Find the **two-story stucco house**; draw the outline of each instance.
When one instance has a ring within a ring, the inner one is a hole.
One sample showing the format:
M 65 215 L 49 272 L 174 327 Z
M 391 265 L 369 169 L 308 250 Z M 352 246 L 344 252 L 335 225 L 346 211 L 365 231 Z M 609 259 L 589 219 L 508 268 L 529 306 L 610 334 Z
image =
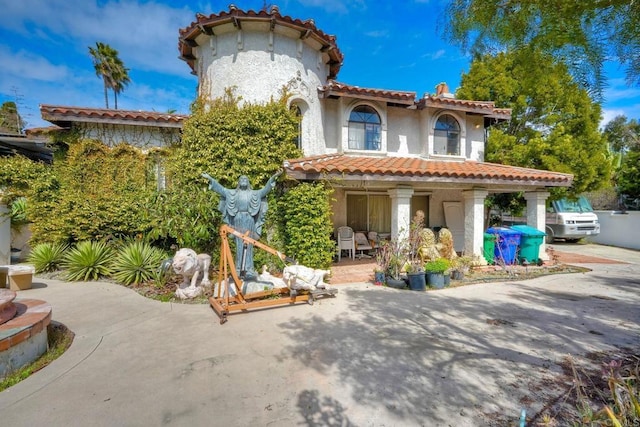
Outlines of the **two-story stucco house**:
M 544 231 L 545 205 L 549 187 L 571 186 L 572 175 L 488 163 L 484 162 L 485 135 L 492 124 L 510 118 L 510 110 L 496 108 L 492 102 L 455 99 L 444 84 L 439 86 L 436 94 L 416 98 L 417 93 L 360 87 L 336 81 L 343 59 L 335 37 L 323 33 L 312 20 L 301 20 L 281 15 L 277 7 L 261 11 L 244 11 L 231 5 L 229 10 L 207 16 L 197 13 L 196 21 L 179 31 L 179 55 L 198 78 L 198 94 L 213 99 L 224 95 L 225 89 L 234 87 L 237 95 L 250 102 L 263 102 L 279 97 L 285 87 L 290 95 L 291 106 L 301 117 L 299 144 L 306 157 L 286 161 L 284 166 L 288 176 L 301 180 L 330 180 L 336 189 L 333 220 L 335 228 L 346 224 L 356 230 L 373 231 L 394 236 L 406 232 L 415 211 L 419 209 L 425 211 L 427 227 L 448 227 L 454 235 L 456 250 L 478 255 L 482 253 L 484 230 L 484 200 L 491 193 L 525 191 L 529 225 Z M 43 106 L 43 117 L 57 124 L 83 115 L 83 111 L 67 107 Z M 101 121 L 110 121 L 108 110 L 93 110 L 93 116 Z M 176 126 L 182 118 L 167 118 L 166 125 Z M 137 118 L 144 121 L 160 119 L 143 115 Z M 539 250 L 544 259 L 544 243 Z

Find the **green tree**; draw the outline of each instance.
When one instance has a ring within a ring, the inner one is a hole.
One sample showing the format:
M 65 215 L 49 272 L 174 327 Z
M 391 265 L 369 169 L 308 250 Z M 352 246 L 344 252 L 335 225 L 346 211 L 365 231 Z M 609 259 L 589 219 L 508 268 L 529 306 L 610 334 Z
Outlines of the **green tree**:
M 24 123 L 22 118 L 19 114 L 17 106 L 15 102 L 11 101 L 8 101 L 3 103 L 0 107 L 0 132 L 14 134 L 20 134 L 24 127 Z
M 118 55 L 118 51 L 107 44 L 96 42 L 96 48 L 89 47 L 89 52 L 91 56 L 97 76 L 103 78 L 104 88 L 105 106 L 109 109 L 108 96 L 108 89 L 113 90 L 115 107 L 117 109 L 117 95 L 122 92 L 124 88 L 130 81 L 128 73 L 129 69 L 125 67 Z
M 637 210 L 640 206 L 640 146 L 635 146 L 626 155 L 617 176 L 617 189 L 619 194 L 624 196 L 628 200 L 635 200 L 636 208 Z
M 611 57 L 626 66 L 627 81 L 631 85 L 640 83 L 640 28 L 637 24 L 640 20 L 640 3 L 636 1 L 618 0 L 451 0 L 444 18 L 444 34 L 452 41 L 461 45 L 463 49 L 475 55 L 498 52 L 505 49 L 518 49 L 527 46 L 543 51 L 566 63 L 580 84 L 593 90 L 600 97 L 605 80 L 603 63 Z M 537 67 L 532 58 L 524 58 L 531 69 Z
M 512 108 L 512 120 L 491 130 L 485 149 L 485 160 L 492 162 L 574 174 L 574 182 L 568 193 L 577 194 L 600 187 L 610 176 L 610 164 L 606 141 L 598 129 L 601 115 L 601 107 L 592 100 L 587 92 L 576 84 L 564 64 L 556 62 L 550 55 L 529 49 L 483 56 L 472 63 L 469 73 L 463 75 L 457 96 L 464 99 L 493 100 L 498 107 Z M 563 196 L 564 190 L 558 189 L 553 192 L 555 197 Z M 528 66 L 528 59 L 538 64 L 533 69 Z
M 603 131 L 604 135 L 607 140 L 612 151 L 616 153 L 624 153 L 635 146 L 640 145 L 640 123 L 634 119 L 628 120 L 626 116 L 622 115 L 617 116 L 606 124 Z

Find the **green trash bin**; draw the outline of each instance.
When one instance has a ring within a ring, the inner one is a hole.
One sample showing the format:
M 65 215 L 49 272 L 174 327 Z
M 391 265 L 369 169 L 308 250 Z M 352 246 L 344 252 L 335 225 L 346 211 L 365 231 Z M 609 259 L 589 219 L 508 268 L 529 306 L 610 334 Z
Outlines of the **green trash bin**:
M 533 227 L 525 225 L 513 225 L 511 228 L 522 233 L 518 258 L 521 263 L 525 262 L 530 263 L 539 263 L 539 249 L 545 238 L 546 233 L 539 230 Z
M 488 264 L 494 264 L 495 253 L 495 249 L 496 235 L 489 233 L 484 233 L 483 255 Z

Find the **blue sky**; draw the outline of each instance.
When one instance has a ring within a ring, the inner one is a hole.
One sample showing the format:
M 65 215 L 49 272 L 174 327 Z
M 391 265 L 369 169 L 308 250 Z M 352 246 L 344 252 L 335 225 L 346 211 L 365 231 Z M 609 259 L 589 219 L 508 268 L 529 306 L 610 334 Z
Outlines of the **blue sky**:
M 178 30 L 194 22 L 196 11 L 207 15 L 226 10 L 231 2 L 241 9 L 260 10 L 265 2 L 261 0 L 190 1 L 92 0 L 0 0 L 0 102 L 16 101 L 28 128 L 50 125 L 40 118 L 39 104 L 48 104 L 104 108 L 103 81 L 95 75 L 88 49 L 98 41 L 106 43 L 119 51 L 121 59 L 130 70 L 131 83 L 119 97 L 119 109 L 187 113 L 195 94 L 196 81 L 187 64 L 178 59 Z M 350 0 L 284 0 L 275 3 L 282 14 L 301 19 L 313 19 L 320 30 L 337 36 L 338 45 L 344 55 L 344 63 L 338 77 L 341 82 L 364 87 L 417 92 L 417 97 L 434 92 L 437 83 L 445 80 L 453 91 L 459 84 L 461 74 L 469 69 L 469 59 L 457 48 L 446 43 L 439 35 L 438 27 L 446 0 L 404 0 L 382 1 Z M 604 105 L 604 123 L 620 113 L 630 118 L 640 119 L 640 88 L 625 86 L 622 70 L 614 63 L 606 67 L 609 78 Z

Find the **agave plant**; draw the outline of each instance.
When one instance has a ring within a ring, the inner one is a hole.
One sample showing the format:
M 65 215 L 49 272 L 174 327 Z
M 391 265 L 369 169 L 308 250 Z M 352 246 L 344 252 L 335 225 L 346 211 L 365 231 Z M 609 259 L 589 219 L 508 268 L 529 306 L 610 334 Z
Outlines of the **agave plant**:
M 27 259 L 29 263 L 33 264 L 37 273 L 44 272 L 49 272 L 59 270 L 62 263 L 65 252 L 68 248 L 68 245 L 60 243 L 43 243 L 34 247 L 31 251 Z
M 126 285 L 142 283 L 150 280 L 156 277 L 159 268 L 162 263 L 167 257 L 166 253 L 160 249 L 152 246 L 148 243 L 140 241 L 130 241 L 123 246 L 117 254 L 112 266 L 113 276 L 117 281 Z
M 78 243 L 75 247 L 67 251 L 64 256 L 62 266 L 67 269 L 66 279 L 71 281 L 88 280 L 96 280 L 102 276 L 108 276 L 112 273 L 110 266 L 113 259 L 113 250 L 103 242 L 91 241 L 84 241 Z

